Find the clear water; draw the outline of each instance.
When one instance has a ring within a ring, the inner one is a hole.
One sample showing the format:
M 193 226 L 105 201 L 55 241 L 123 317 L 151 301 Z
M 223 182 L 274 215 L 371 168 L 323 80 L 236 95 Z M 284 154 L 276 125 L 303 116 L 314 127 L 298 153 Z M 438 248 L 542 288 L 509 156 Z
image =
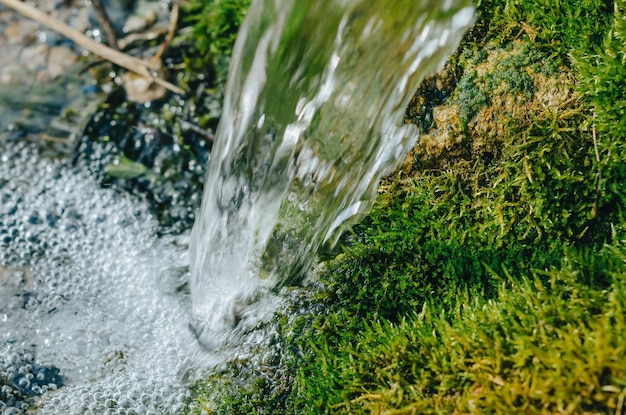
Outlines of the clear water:
M 468 0 L 255 0 L 252 5 L 237 42 L 231 64 L 223 113 L 209 165 L 200 215 L 194 226 L 191 242 L 191 290 L 196 334 L 207 348 L 217 348 L 228 342 L 232 328 L 247 305 L 287 284 L 298 283 L 311 267 L 321 246 L 335 243 L 341 231 L 351 220 L 371 207 L 380 177 L 398 165 L 417 139 L 416 129 L 403 123 L 405 108 L 421 80 L 442 64 L 472 22 L 473 8 Z
M 177 414 L 183 406 L 189 382 L 229 357 L 233 342 L 259 342 L 257 323 L 282 304 L 278 288 L 298 282 L 316 260 L 315 254 L 323 244 L 332 244 L 349 220 L 370 207 L 379 177 L 394 167 L 418 137 L 415 131 L 401 124 L 406 104 L 421 79 L 441 64 L 472 20 L 471 1 L 377 0 L 254 0 L 232 60 L 225 109 L 209 168 L 202 210 L 191 237 L 157 238 L 157 224 L 142 201 L 97 185 L 93 177 L 55 161 L 40 158 L 29 148 L 0 148 L 0 379 L 10 379 L 17 387 L 0 386 L 0 393 L 38 396 L 37 414 Z M 20 412 L 0 401 L 2 415 Z M 189 277 L 190 294 L 184 287 Z

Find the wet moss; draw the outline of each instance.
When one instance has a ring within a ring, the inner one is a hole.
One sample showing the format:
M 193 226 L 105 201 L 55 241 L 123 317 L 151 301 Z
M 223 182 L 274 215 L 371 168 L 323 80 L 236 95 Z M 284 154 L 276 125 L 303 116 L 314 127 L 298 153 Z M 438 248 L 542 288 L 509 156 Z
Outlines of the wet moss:
M 305 359 L 307 363 L 298 384 L 296 399 L 304 401 L 305 413 L 386 413 L 411 414 L 466 413 L 556 413 L 566 408 L 571 413 L 610 413 L 622 411 L 625 375 L 623 340 L 625 293 L 623 260 L 626 252 L 620 243 L 593 253 L 588 251 L 566 254 L 563 264 L 548 271 L 521 279 L 503 277 L 496 299 L 489 300 L 458 291 L 454 307 L 444 312 L 432 302 L 415 310 L 415 314 L 397 323 L 381 320 L 369 320 L 356 338 L 344 336 L 339 344 L 330 346 L 323 336 L 317 338 L 317 348 Z
M 186 20 L 193 26 L 193 37 L 195 41 L 195 47 L 200 56 L 204 57 L 204 64 L 211 67 L 219 83 L 223 84 L 227 77 L 230 58 L 238 30 L 250 5 L 251 0 L 192 0 L 188 7 Z
M 425 132 L 401 169 L 386 180 L 373 212 L 343 238 L 319 278 L 324 287 L 315 293 L 317 307 L 284 324 L 282 368 L 293 373 L 289 378 L 272 378 L 267 371 L 243 377 L 243 384 L 230 381 L 233 372 L 209 383 L 220 390 L 206 410 L 231 414 L 234 407 L 255 413 L 400 413 L 623 413 L 626 369 L 623 345 L 625 295 L 624 202 L 625 144 L 624 105 L 624 1 L 539 2 L 533 1 L 477 1 L 479 20 L 445 70 L 424 83 L 407 112 L 407 118 Z

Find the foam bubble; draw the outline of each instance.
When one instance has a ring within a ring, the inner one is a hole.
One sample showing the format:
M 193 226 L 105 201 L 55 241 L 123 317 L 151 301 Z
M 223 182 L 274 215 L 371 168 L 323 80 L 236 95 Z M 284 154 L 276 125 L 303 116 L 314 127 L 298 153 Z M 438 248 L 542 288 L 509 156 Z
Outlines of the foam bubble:
M 153 414 L 178 413 L 187 393 L 182 378 L 190 366 L 190 357 L 199 354 L 197 343 L 189 328 L 189 296 L 179 289 L 186 275 L 186 236 L 166 239 L 155 237 L 157 225 L 144 202 L 110 189 L 101 189 L 88 174 L 73 171 L 58 161 L 40 160 L 29 148 L 17 151 L 2 150 L 3 160 L 0 165 L 0 320 L 0 377 L 12 385 L 4 386 L 3 396 L 13 397 L 11 402 L 4 403 L 3 413 L 19 413 L 26 408 L 16 397 L 41 396 L 37 412 L 41 414 L 120 414 L 124 413 Z

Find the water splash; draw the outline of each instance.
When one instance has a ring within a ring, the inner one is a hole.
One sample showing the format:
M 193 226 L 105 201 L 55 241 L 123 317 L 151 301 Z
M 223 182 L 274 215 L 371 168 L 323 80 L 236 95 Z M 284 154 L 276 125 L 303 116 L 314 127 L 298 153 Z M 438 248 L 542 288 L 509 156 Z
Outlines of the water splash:
M 224 109 L 207 175 L 201 211 L 193 229 L 191 243 L 191 290 L 196 334 L 208 348 L 218 347 L 227 341 L 231 328 L 246 305 L 280 287 L 298 282 L 316 259 L 316 253 L 323 244 L 333 245 L 350 220 L 371 208 L 379 179 L 398 164 L 417 139 L 416 129 L 402 124 L 405 108 L 421 80 L 444 62 L 473 20 L 473 9 L 469 0 L 396 0 L 392 4 L 385 0 L 254 0 L 236 44 L 228 80 Z

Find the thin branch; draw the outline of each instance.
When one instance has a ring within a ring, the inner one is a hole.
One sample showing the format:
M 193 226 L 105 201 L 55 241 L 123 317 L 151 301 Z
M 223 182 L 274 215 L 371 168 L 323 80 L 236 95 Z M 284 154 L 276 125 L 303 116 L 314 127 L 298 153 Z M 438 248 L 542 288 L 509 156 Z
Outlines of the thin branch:
M 0 3 L 16 11 L 24 16 L 36 21 L 63 35 L 89 51 L 111 62 L 138 74 L 177 94 L 184 94 L 184 90 L 158 77 L 154 77 L 144 61 L 130 56 L 94 41 L 76 30 L 46 14 L 18 0 L 0 0 Z
M 196 133 L 204 137 L 210 142 L 214 142 L 215 136 L 215 135 L 212 130 L 206 130 L 192 123 L 185 120 L 180 120 L 179 123 L 182 128 L 191 130 Z
M 170 22 L 167 35 L 163 43 L 161 43 L 160 47 L 153 57 L 151 59 L 149 65 L 151 68 L 157 65 L 161 57 L 171 42 L 174 36 L 176 31 L 179 13 L 179 5 L 175 1 L 172 5 L 172 8 L 170 18 Z

